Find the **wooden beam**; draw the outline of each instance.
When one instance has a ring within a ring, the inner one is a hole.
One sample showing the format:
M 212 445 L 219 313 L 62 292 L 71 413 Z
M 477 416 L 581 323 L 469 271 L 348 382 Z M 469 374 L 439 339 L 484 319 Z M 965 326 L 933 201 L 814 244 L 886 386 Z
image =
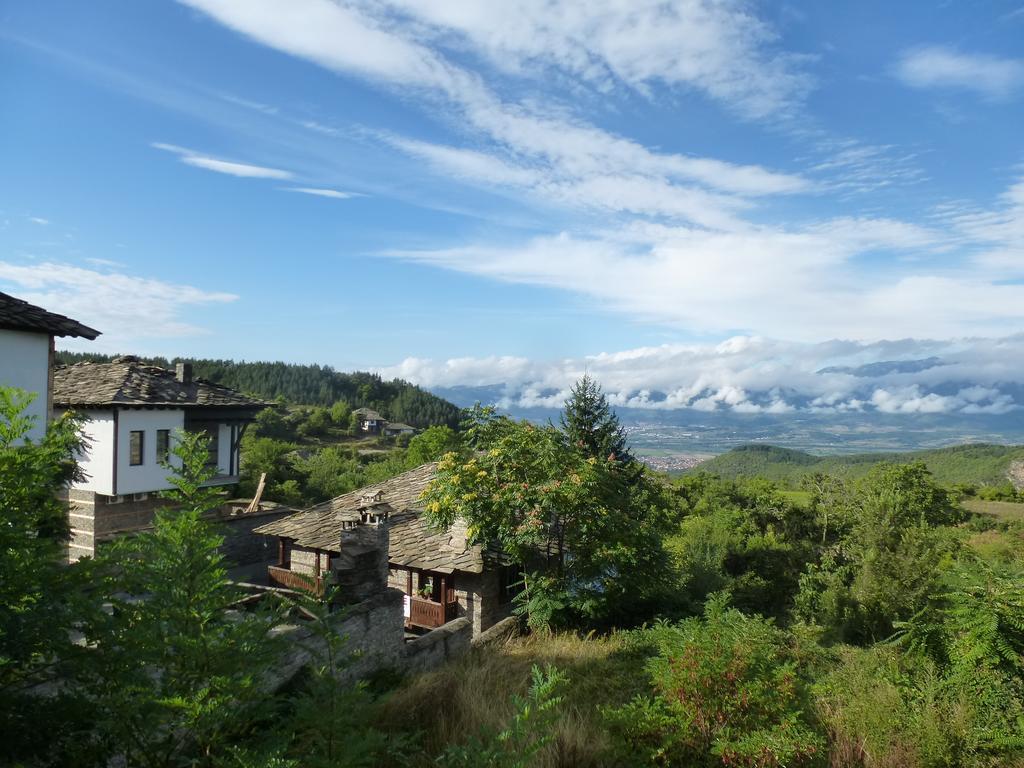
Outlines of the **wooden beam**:
M 254 496 L 250 503 L 246 509 L 244 514 L 248 514 L 259 510 L 259 506 L 266 481 L 266 472 L 262 473 Z

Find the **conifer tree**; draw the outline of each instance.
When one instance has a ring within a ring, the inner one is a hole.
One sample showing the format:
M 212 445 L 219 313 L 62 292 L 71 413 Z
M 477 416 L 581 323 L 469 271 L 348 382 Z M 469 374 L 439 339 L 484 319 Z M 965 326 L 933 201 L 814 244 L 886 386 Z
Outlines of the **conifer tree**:
M 563 409 L 561 427 L 569 444 L 587 456 L 605 460 L 611 458 L 624 464 L 634 460 L 627 447 L 627 440 L 625 432 L 597 382 L 585 374 L 573 387 Z

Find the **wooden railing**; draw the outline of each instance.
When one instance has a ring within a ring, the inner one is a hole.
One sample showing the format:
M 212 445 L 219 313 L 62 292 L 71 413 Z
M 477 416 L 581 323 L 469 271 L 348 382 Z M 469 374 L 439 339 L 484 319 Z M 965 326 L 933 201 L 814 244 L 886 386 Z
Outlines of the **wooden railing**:
M 286 568 L 275 566 L 268 566 L 268 575 L 271 586 L 310 592 L 318 596 L 323 594 L 324 585 L 322 578 L 302 573 L 292 571 Z
M 410 615 L 408 621 L 410 625 L 431 629 L 441 626 L 456 617 L 456 602 L 444 604 L 419 597 L 411 597 L 410 602 Z

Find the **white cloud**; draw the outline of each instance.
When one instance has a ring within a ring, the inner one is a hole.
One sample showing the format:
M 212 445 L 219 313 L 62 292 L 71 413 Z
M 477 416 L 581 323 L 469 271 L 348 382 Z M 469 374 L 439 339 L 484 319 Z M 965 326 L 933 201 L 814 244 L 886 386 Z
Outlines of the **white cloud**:
M 294 177 L 290 171 L 230 161 L 201 154 L 189 149 L 166 143 L 156 142 L 150 145 L 157 149 L 178 155 L 181 161 L 187 165 L 241 178 L 262 178 L 282 180 L 287 180 Z
M 802 99 L 813 83 L 802 70 L 804 58 L 771 50 L 777 36 L 773 29 L 756 17 L 751 6 L 742 1 L 683 0 L 669 4 L 656 0 L 598 0 L 584 4 L 549 0 L 510 0 L 503 2 L 452 0 L 424 3 L 413 0 L 392 0 L 387 4 L 427 26 L 425 31 L 443 43 L 461 43 L 486 58 L 492 65 L 507 72 L 545 76 L 551 69 L 604 90 L 622 85 L 644 93 L 654 84 L 695 89 L 748 117 L 761 118 L 789 110 Z M 382 4 L 364 2 L 363 7 L 369 9 Z
M 81 348 L 97 350 L 123 350 L 139 339 L 198 335 L 209 331 L 182 318 L 197 307 L 234 302 L 238 297 L 231 293 L 207 291 L 196 287 L 114 272 L 101 272 L 59 263 L 47 263 L 23 265 L 0 261 L 0 283 L 9 284 L 18 297 L 53 311 L 70 316 L 102 332 L 99 340 Z
M 989 99 L 1005 99 L 1024 85 L 1024 60 L 1013 59 L 984 54 L 966 54 L 943 46 L 929 46 L 905 52 L 897 64 L 896 74 L 907 85 L 918 88 L 948 88 L 974 91 Z
M 297 192 L 309 195 L 325 197 L 335 199 L 348 199 L 363 196 L 357 193 L 345 192 L 327 188 L 295 187 L 285 188 L 285 191 Z
M 50 224 L 49 220 L 41 217 L 31 216 L 27 218 L 32 222 L 36 224 L 44 226 Z
M 532 202 L 569 207 L 601 218 L 600 230 L 582 215 L 558 231 L 520 242 L 486 240 L 388 255 L 493 279 L 562 289 L 636 318 L 710 334 L 754 332 L 805 341 L 829 336 L 866 338 L 997 335 L 1024 322 L 1021 256 L 1024 185 L 1012 187 L 994 207 L 944 217 L 927 227 L 885 215 L 855 214 L 768 223 L 762 206 L 777 196 L 851 192 L 922 181 L 912 153 L 850 141 L 831 142 L 810 126 L 805 138 L 828 157 L 803 173 L 661 150 L 600 128 L 551 99 L 527 99 L 522 95 L 531 78 L 600 90 L 627 88 L 659 98 L 663 89 L 695 89 L 751 118 L 791 114 L 811 86 L 800 61 L 776 52 L 776 33 L 742 0 L 663 2 L 602 0 L 584 7 L 554 0 L 512 0 L 508 3 L 296 0 L 180 0 L 255 41 L 343 75 L 359 77 L 414 97 L 470 140 L 458 147 L 380 132 L 373 135 L 444 174 L 490 189 L 522 191 Z M 1014 80 L 1014 63 L 931 48 L 909 52 L 901 62 L 901 74 L 919 86 L 955 84 L 963 71 L 991 96 L 1005 91 Z
M 792 343 L 758 337 L 735 337 L 717 345 L 673 344 L 605 353 L 574 359 L 535 361 L 517 357 L 460 358 L 437 361 L 413 357 L 380 371 L 386 377 L 400 377 L 426 387 L 498 387 L 500 406 L 560 408 L 574 382 L 586 372 L 597 379 L 615 407 L 673 410 L 687 408 L 703 411 L 728 410 L 739 413 L 819 413 L 876 412 L 890 414 L 955 413 L 1000 415 L 1022 407 L 1005 388 L 1018 388 L 1024 379 L 1024 334 L 1000 339 L 961 339 L 949 341 L 908 340 L 867 344 L 858 342 Z M 862 367 L 870 363 L 917 360 L 930 362 L 872 373 Z
M 801 176 L 715 159 L 657 152 L 568 115 L 557 106 L 504 102 L 478 75 L 456 65 L 425 43 L 433 43 L 443 15 L 417 6 L 401 7 L 401 13 L 417 15 L 418 25 L 388 13 L 384 4 L 341 5 L 323 0 L 181 0 L 256 41 L 338 72 L 368 78 L 378 83 L 415 90 L 428 99 L 442 99 L 455 109 L 450 118 L 494 143 L 484 151 L 438 146 L 407 138 L 388 137 L 394 145 L 459 178 L 532 190 L 544 198 L 579 208 L 681 218 L 706 227 L 729 229 L 739 226 L 734 211 L 747 206 L 740 198 L 813 191 L 815 184 Z M 777 99 L 766 83 L 773 65 L 756 53 L 772 36 L 740 3 L 690 3 L 673 15 L 654 5 L 640 7 L 612 5 L 587 17 L 601 18 L 608 71 L 636 86 L 651 78 L 692 85 L 713 79 L 708 87 L 723 98 L 732 92 L 743 108 L 759 114 L 770 111 L 766 100 Z M 645 37 L 677 50 L 672 70 L 656 74 L 639 56 Z M 536 30 L 549 28 L 560 12 L 526 2 L 515 15 Z M 482 4 L 464 11 L 496 29 L 506 24 L 498 5 Z M 638 24 L 639 36 L 620 47 L 610 38 L 615 28 L 629 29 Z M 563 42 L 595 40 L 592 29 L 566 28 Z M 560 24 L 582 23 L 583 18 L 566 5 Z M 573 56 L 558 56 L 553 61 L 576 73 Z M 525 43 L 530 34 L 517 34 L 515 39 Z
M 622 242 L 620 232 L 590 239 L 567 234 L 541 237 L 512 247 L 474 246 L 392 254 L 397 257 L 505 281 L 554 287 L 584 295 L 616 311 L 693 331 L 718 334 L 732 330 L 753 330 L 785 338 L 812 340 L 826 335 L 878 338 L 910 336 L 954 336 L 968 328 L 977 333 L 1000 333 L 1010 323 L 1024 322 L 1024 285 L 997 284 L 974 272 L 932 275 L 928 264 L 891 262 L 894 273 L 887 276 L 884 267 L 866 277 L 849 263 L 865 252 L 911 248 L 927 242 L 928 233 L 882 220 L 857 220 L 855 229 L 844 219 L 802 232 L 763 228 L 724 234 L 680 227 L 649 228 L 637 232 L 638 243 Z

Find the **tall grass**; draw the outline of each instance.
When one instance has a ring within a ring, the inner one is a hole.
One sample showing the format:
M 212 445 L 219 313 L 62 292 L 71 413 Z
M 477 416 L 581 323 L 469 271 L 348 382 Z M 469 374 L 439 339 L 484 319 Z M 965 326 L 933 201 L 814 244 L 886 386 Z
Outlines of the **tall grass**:
M 568 675 L 554 738 L 538 757 L 537 768 L 585 768 L 612 765 L 611 746 L 600 712 L 601 705 L 620 705 L 647 688 L 643 665 L 647 651 L 624 634 L 582 637 L 570 634 L 535 635 L 473 652 L 451 664 L 407 681 L 379 705 L 378 722 L 386 729 L 397 732 L 420 731 L 424 748 L 429 755 L 439 754 L 448 744 L 465 742 L 469 736 L 483 730 L 500 731 L 513 714 L 511 693 L 524 694 L 529 686 L 531 666 L 552 664 Z

